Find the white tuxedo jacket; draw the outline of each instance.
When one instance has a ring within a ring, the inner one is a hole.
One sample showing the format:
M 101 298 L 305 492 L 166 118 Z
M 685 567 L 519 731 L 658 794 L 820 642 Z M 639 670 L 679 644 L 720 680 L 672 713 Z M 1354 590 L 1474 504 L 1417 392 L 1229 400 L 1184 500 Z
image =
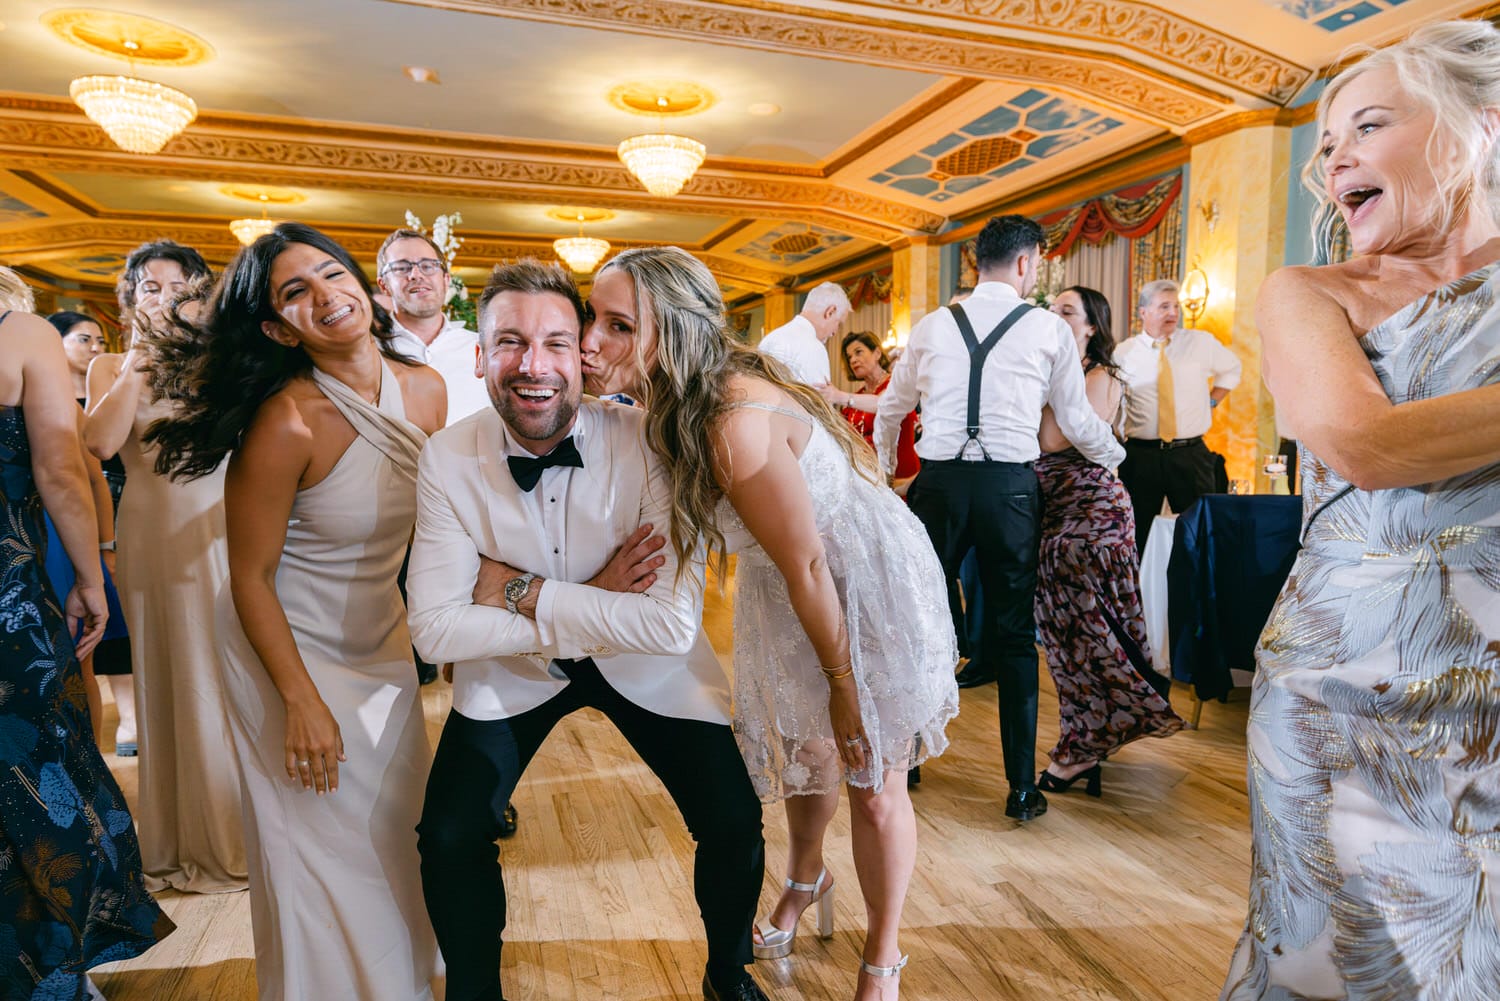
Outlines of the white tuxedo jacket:
M 585 397 L 572 430 L 584 467 L 549 469 L 535 491 L 546 495 L 552 477 L 567 477 L 564 545 L 557 546 L 539 521 L 540 502 L 523 494 L 508 471 L 507 455 L 522 454 L 493 408 L 487 408 L 432 435 L 420 457 L 418 480 L 418 515 L 407 580 L 410 630 L 415 648 L 430 662 L 454 662 L 454 708 L 468 718 L 484 720 L 509 718 L 540 705 L 569 683 L 551 660 L 592 657 L 610 685 L 636 705 L 665 716 L 723 723 L 729 719 L 729 683 L 701 627 L 704 569 L 699 559 L 677 581 L 677 562 L 670 543 L 660 551 L 667 559 L 648 592 L 622 595 L 577 583 L 593 578 L 637 526 L 648 521 L 662 534 L 670 523 L 670 495 L 665 470 L 644 442 L 642 411 Z M 471 602 L 481 555 L 545 577 L 534 619 Z

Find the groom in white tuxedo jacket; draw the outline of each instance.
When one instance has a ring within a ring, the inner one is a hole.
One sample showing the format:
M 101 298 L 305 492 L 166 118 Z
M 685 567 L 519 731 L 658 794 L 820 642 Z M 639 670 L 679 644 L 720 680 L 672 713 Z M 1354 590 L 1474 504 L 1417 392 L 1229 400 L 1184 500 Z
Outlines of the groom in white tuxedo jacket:
M 751 929 L 765 866 L 760 809 L 730 729 L 728 682 L 701 628 L 703 564 L 699 561 L 679 572 L 671 548 L 643 540 L 670 519 L 666 476 L 644 441 L 640 411 L 583 397 L 578 344 L 585 311 L 571 277 L 557 268 L 526 261 L 495 269 L 479 301 L 480 370 L 494 405 L 433 435 L 419 460 L 418 517 L 408 579 L 410 628 L 416 649 L 433 662 L 453 662 L 453 707 L 437 749 L 418 831 L 425 899 L 447 966 L 447 1001 L 501 1001 L 499 967 L 506 903 L 497 847 L 504 807 L 527 764 L 558 720 L 586 705 L 605 713 L 664 784 L 697 843 L 694 886 L 709 945 L 703 994 L 712 1001 L 762 1001 L 764 996 L 744 969 L 752 961 Z

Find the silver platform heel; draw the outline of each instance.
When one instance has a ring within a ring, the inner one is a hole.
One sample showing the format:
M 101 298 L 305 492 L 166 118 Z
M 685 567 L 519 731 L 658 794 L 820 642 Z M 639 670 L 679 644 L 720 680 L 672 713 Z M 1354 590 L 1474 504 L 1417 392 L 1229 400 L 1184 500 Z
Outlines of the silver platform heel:
M 800 883 L 789 878 L 785 879 L 785 887 L 795 891 L 812 893 L 808 906 L 816 903 L 818 933 L 820 938 L 827 939 L 832 937 L 834 929 L 832 880 L 825 867 L 813 883 Z M 767 922 L 755 925 L 761 941 L 752 943 L 753 955 L 759 959 L 780 959 L 790 954 L 796 934 L 796 924 L 789 930 L 781 929 Z

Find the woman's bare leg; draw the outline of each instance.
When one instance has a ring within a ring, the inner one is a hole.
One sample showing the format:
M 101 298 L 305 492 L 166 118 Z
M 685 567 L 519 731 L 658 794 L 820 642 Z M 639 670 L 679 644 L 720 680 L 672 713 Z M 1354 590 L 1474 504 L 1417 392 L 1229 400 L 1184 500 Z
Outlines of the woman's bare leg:
M 900 960 L 899 934 L 902 910 L 916 859 L 916 824 L 903 770 L 886 772 L 881 792 L 849 786 L 854 861 L 867 911 L 868 930 L 863 955 L 864 961 L 874 966 L 891 967 Z M 896 998 L 899 987 L 899 977 L 872 977 L 860 971 L 855 1001 L 873 1001 Z

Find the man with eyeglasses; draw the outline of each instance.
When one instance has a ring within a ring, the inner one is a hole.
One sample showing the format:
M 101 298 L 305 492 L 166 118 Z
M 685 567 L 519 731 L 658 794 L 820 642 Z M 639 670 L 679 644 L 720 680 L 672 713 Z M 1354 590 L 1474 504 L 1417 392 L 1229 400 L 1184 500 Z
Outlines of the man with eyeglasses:
M 402 355 L 432 367 L 443 377 L 448 394 L 446 426 L 491 406 L 488 390 L 478 372 L 478 334 L 443 314 L 449 291 L 449 275 L 445 255 L 427 235 L 404 227 L 388 235 L 377 254 L 377 276 L 380 289 L 390 297 L 393 305 L 393 348 Z M 412 650 L 420 682 L 425 685 L 436 680 L 438 669 Z M 513 805 L 507 803 L 501 827 L 502 838 L 515 834 L 518 816 Z M 398 580 L 404 599 L 407 567 L 404 563 Z
M 394 348 L 398 353 L 433 367 L 444 379 L 448 395 L 447 425 L 491 406 L 483 381 L 476 374 L 478 336 L 458 321 L 447 319 L 443 311 L 449 294 L 449 275 L 445 257 L 430 237 L 411 229 L 398 229 L 385 239 L 377 256 L 377 275 L 380 288 L 390 297 L 394 307 Z

